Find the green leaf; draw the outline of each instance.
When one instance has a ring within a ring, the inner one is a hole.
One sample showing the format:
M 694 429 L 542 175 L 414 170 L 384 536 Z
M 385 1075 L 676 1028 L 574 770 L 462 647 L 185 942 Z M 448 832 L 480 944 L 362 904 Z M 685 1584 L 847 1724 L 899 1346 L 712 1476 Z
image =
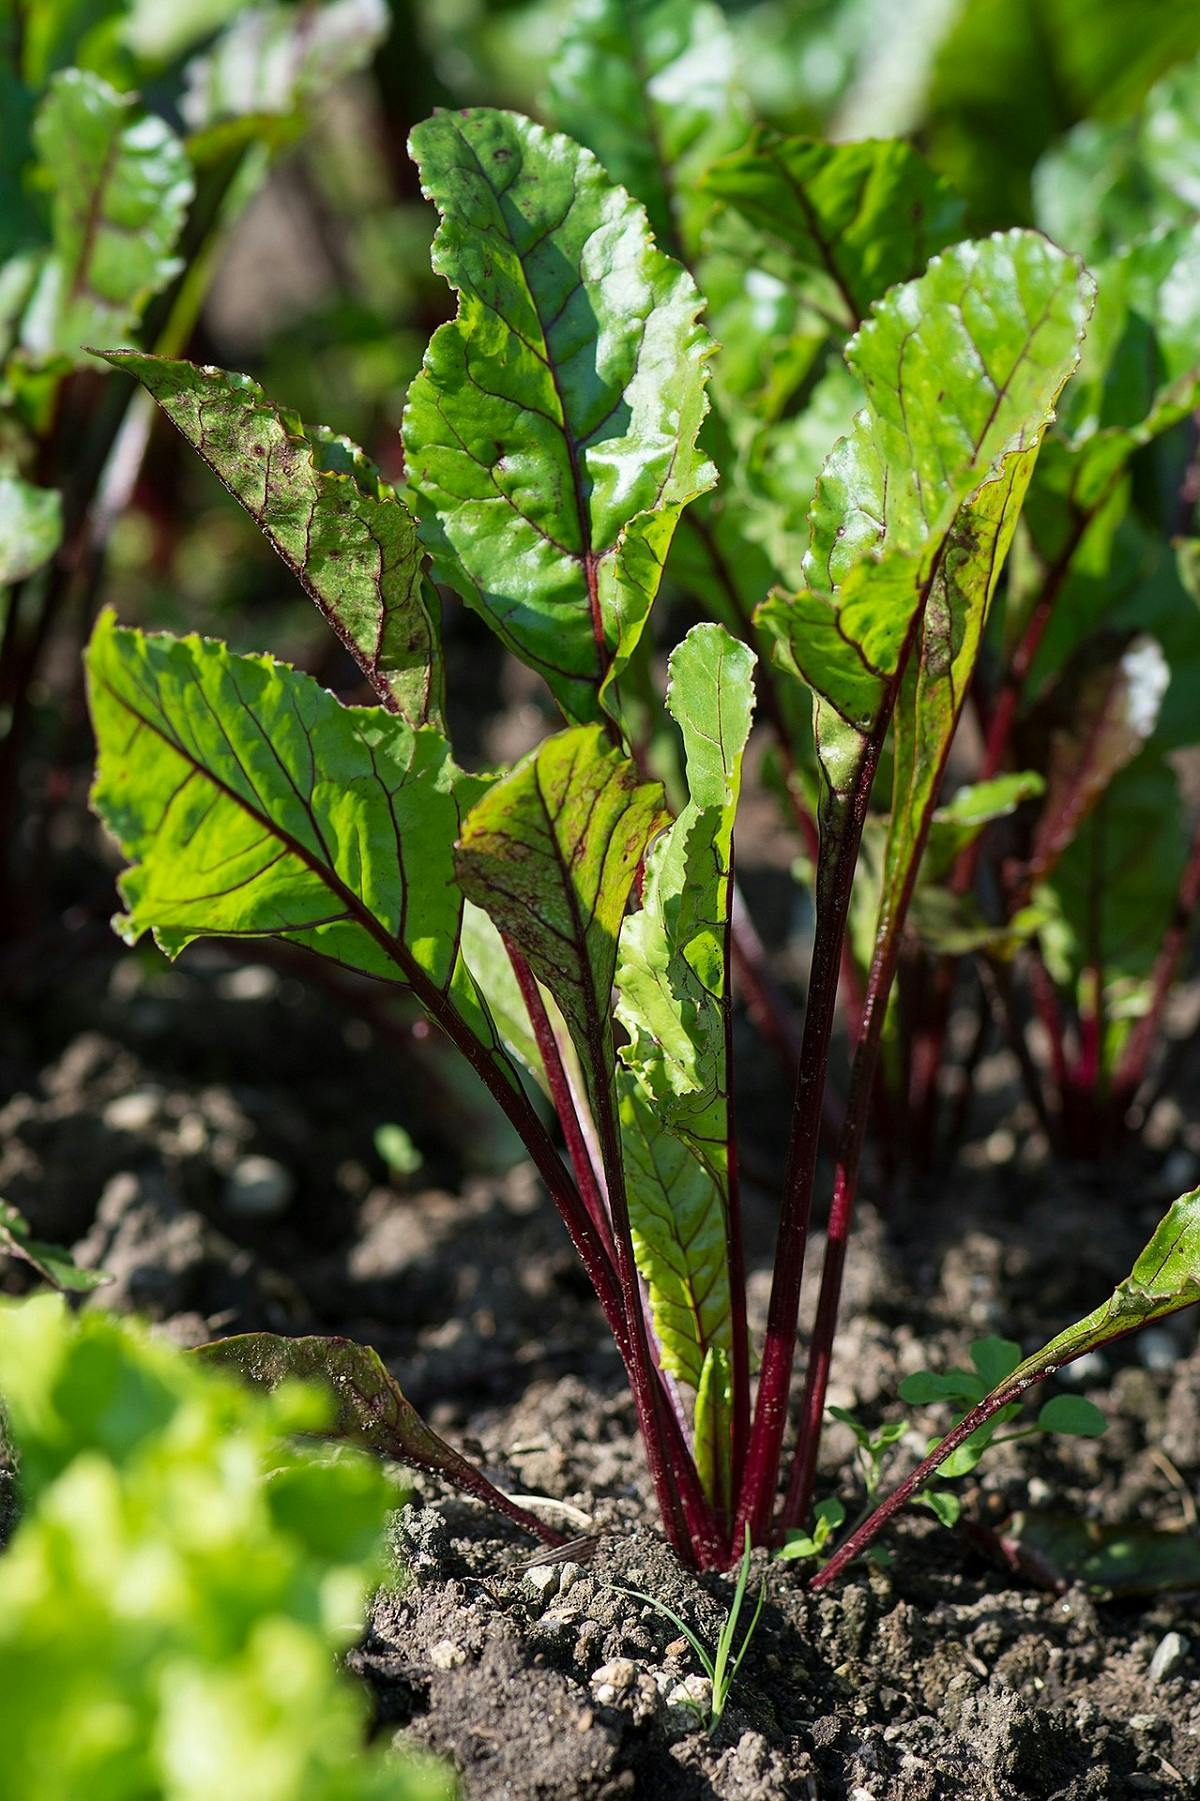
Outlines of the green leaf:
M 1200 306 L 1200 223 L 1194 219 L 1171 229 L 1159 229 L 1094 268 L 1098 284 L 1097 302 L 1084 345 L 1079 372 L 1066 395 L 1061 429 L 1076 448 L 1099 436 L 1122 446 L 1127 456 L 1194 410 L 1200 383 L 1200 350 L 1194 321 Z M 1113 454 L 1111 444 L 1090 444 L 1089 454 Z
M 761 252 L 750 260 L 792 287 L 798 287 L 849 332 L 861 322 L 871 304 L 895 284 L 919 275 L 933 255 L 962 235 L 963 203 L 915 150 L 898 139 L 833 144 L 782 134 L 760 125 L 743 148 L 718 162 L 707 175 L 704 187 L 754 225 Z
M 182 266 L 174 252 L 194 190 L 184 147 L 162 120 L 152 115 L 137 116 L 134 97 L 117 92 L 97 77 L 69 68 L 55 77 L 33 127 L 41 178 L 52 190 L 52 247 L 23 321 L 23 343 L 35 357 L 84 363 L 83 345 L 119 342 L 133 330 L 148 300 L 170 281 Z
M 1015 1368 L 1021 1359 L 1020 1344 L 994 1335 L 971 1342 L 970 1350 L 971 1360 L 981 1379 L 987 1387 L 992 1387 Z
M 735 47 L 721 10 L 706 0 L 584 0 L 572 8 L 549 78 L 548 101 L 553 123 L 594 152 L 611 177 L 644 205 L 660 246 L 695 249 L 704 207 L 696 186 L 706 166 L 744 134 L 747 119 L 737 86 Z
M 985 826 L 1000 818 L 1009 817 L 1027 800 L 1041 796 L 1045 790 L 1044 778 L 1035 771 L 1021 771 L 958 787 L 950 801 L 938 806 L 932 815 L 925 853 L 921 861 L 920 880 L 923 885 L 941 881 L 948 873 L 960 853 L 977 838 Z
M 660 786 L 641 782 L 636 767 L 609 744 L 601 725 L 571 728 L 548 739 L 482 796 L 464 822 L 454 864 L 463 890 L 515 944 L 561 1009 L 591 1084 L 608 1080 L 614 1061 L 611 1002 L 619 933 L 633 879 L 650 840 L 666 823 Z
M 468 900 L 464 904 L 461 930 L 463 958 L 506 1047 L 545 1089 L 546 1082 L 542 1059 L 536 1043 L 524 999 L 499 932 L 484 910 Z
M 621 1053 L 668 1128 L 694 1144 L 724 1183 L 727 1135 L 726 1015 L 730 1001 L 727 978 L 732 842 L 743 755 L 752 723 L 754 654 L 717 624 L 694 626 L 670 657 L 666 705 L 684 740 L 689 800 L 672 826 L 654 846 L 647 861 L 642 908 L 627 920 L 621 934 L 617 975 L 618 1015 L 630 1038 Z
M 829 1533 L 837 1529 L 844 1523 L 846 1515 L 844 1504 L 836 1497 L 830 1496 L 817 1503 L 813 1513 L 819 1529 L 824 1528 L 823 1537 L 827 1537 Z
M 1064 1394 L 1053 1397 L 1043 1405 L 1038 1414 L 1037 1423 L 1042 1431 L 1082 1437 L 1100 1437 L 1107 1429 L 1108 1421 L 1099 1408 L 1083 1397 Z
M 240 1335 L 201 1346 L 193 1355 L 209 1366 L 232 1370 L 253 1386 L 269 1393 L 295 1380 L 316 1385 L 332 1394 L 333 1412 L 319 1427 L 323 1436 L 355 1443 L 381 1456 L 431 1472 L 510 1517 L 529 1530 L 531 1517 L 493 1486 L 481 1472 L 426 1424 L 373 1348 L 339 1337 L 310 1336 L 293 1338 L 263 1332 Z
M 1200 24 L 1194 11 L 1171 0 L 1090 0 L 1084 12 L 1075 0 L 974 0 L 956 9 L 949 29 L 941 38 L 925 96 L 924 134 L 935 162 L 972 202 L 973 215 L 988 220 L 1028 217 L 1030 170 L 1044 150 L 1074 120 L 1087 117 L 1122 118 L 1131 114 L 1164 71 L 1200 50 Z M 1084 248 L 1068 236 L 1070 248 Z
M 706 1355 L 695 1400 L 694 1429 L 694 1452 L 699 1476 L 705 1493 L 719 1513 L 726 1517 L 730 1516 L 735 1500 L 731 1455 L 733 1407 L 733 1386 L 729 1353 L 721 1347 L 711 1346 Z
M 279 408 L 250 377 L 131 352 L 109 352 L 106 360 L 138 377 L 179 430 L 255 521 L 363 670 L 383 704 L 415 725 L 440 723 L 443 690 L 437 598 L 425 580 L 423 550 L 409 509 L 356 445 L 321 428 L 309 430 L 295 413 Z
M 0 1198 L 0 1256 L 7 1255 L 29 1264 L 49 1285 L 64 1291 L 86 1293 L 110 1282 L 113 1278 L 103 1271 L 80 1268 L 74 1264 L 68 1253 L 53 1245 L 34 1239 L 27 1222 L 14 1206 Z
M 0 474 L 0 587 L 22 580 L 49 561 L 59 547 L 62 533 L 61 498 L 58 492 L 34 486 L 11 474 Z
M 681 507 L 713 483 L 714 472 L 696 448 L 711 340 L 696 320 L 702 301 L 689 275 L 654 247 L 642 209 L 611 184 L 590 153 L 514 114 L 473 110 L 439 114 L 412 133 L 424 190 L 442 214 L 432 260 L 459 295 L 458 315 L 434 334 L 403 417 L 407 468 L 438 578 L 457 588 L 514 652 L 544 676 L 569 718 L 590 722 L 642 632 Z
M 117 925 L 130 943 L 149 929 L 170 957 L 200 935 L 273 936 L 311 948 L 365 973 L 444 994 L 455 976 L 461 900 L 454 881 L 453 848 L 461 808 L 479 788 L 456 769 L 444 739 L 432 727 L 416 730 L 383 709 L 346 709 L 312 679 L 265 657 L 233 656 L 224 645 L 195 637 L 177 639 L 120 629 L 106 612 L 97 625 L 87 656 L 90 699 L 100 758 L 92 803 L 132 864 L 119 884 L 128 911 Z
M 1015 1513 L 1000 1531 L 1000 1548 L 1020 1573 L 1062 1592 L 1077 1582 L 1109 1598 L 1134 1598 L 1200 1589 L 1200 1542 L 1192 1531 L 1159 1529 L 1136 1521 L 1106 1523 L 1067 1512 L 1032 1510 Z
M 0 1389 L 20 1464 L 22 1516 L 0 1559 L 0 1738 L 4 1744 L 3 1793 L 46 1801 L 233 1794 L 273 1801 L 450 1801 L 452 1779 L 432 1765 L 369 1746 L 366 1696 L 339 1665 L 361 1630 L 369 1595 L 383 1573 L 382 1538 L 398 1486 L 366 1457 L 347 1451 L 334 1458 L 293 1442 L 293 1434 L 320 1421 L 321 1397 L 297 1387 L 268 1401 L 205 1369 L 194 1358 L 95 1308 L 73 1318 L 57 1296 L 0 1303 Z
M 730 1346 L 730 1296 L 724 1197 L 712 1171 L 685 1142 L 663 1130 L 650 1100 L 628 1076 L 620 1083 L 622 1146 L 630 1218 L 638 1267 L 646 1284 L 663 1368 L 699 1393 L 714 1347 L 726 1353 Z M 709 1370 L 709 1381 L 717 1381 L 722 1371 Z
M 1200 1192 L 1199 1188 L 1176 1200 L 1139 1256 L 1130 1275 L 1117 1285 L 1108 1300 L 1023 1360 L 978 1403 L 979 1407 L 993 1409 L 962 1446 L 933 1467 L 941 1477 L 962 1473 L 958 1452 L 968 1450 L 982 1433 L 992 1434 L 1024 1391 L 1072 1361 L 1123 1336 L 1200 1301 Z
M 941 1480 L 956 1480 L 973 1472 L 990 1445 L 998 1428 L 1019 1411 L 1015 1405 L 1003 1408 L 989 1420 L 980 1426 L 946 1458 L 936 1471 Z M 930 1442 L 930 1450 L 937 1444 L 935 1440 Z
M 1129 1276 L 1116 1287 L 1108 1300 L 1080 1321 L 1066 1329 L 1019 1365 L 1012 1378 L 1017 1379 L 1036 1369 L 1040 1377 L 1126 1333 L 1166 1317 L 1200 1300 L 1200 1188 L 1176 1200 L 1139 1256 Z
M 987 609 L 1038 447 L 1060 391 L 1074 365 L 1093 290 L 1080 266 L 1033 233 L 1009 232 L 937 256 L 921 279 L 891 290 L 847 347 L 847 361 L 867 393 L 867 405 L 824 464 L 810 517 L 811 537 L 805 572 L 819 587 L 794 597 L 773 596 L 758 616 L 775 641 L 776 662 L 814 687 L 817 746 L 831 793 L 843 791 L 890 696 L 914 621 L 924 608 L 924 643 L 905 707 L 906 741 L 900 746 L 888 887 L 893 888 L 935 796 L 942 754 L 963 699 Z
M 930 1490 L 918 1497 L 918 1504 L 924 1505 L 932 1511 L 944 1527 L 951 1529 L 955 1526 L 961 1514 L 962 1502 L 957 1494 L 946 1490 Z
M 966 1370 L 954 1368 L 943 1372 L 920 1371 L 902 1379 L 898 1391 L 900 1398 L 910 1405 L 927 1405 L 947 1400 L 974 1402 L 982 1398 L 987 1386 L 982 1377 Z
M 1177 771 L 1157 750 L 1148 749 L 1112 781 L 1096 808 L 1058 862 L 1049 881 L 1035 890 L 1035 900 L 1050 916 L 1039 938 L 1053 979 L 1095 1009 L 1095 971 L 1102 974 L 1101 1010 L 1109 1026 L 1102 1048 L 1104 1070 L 1112 1069 L 1129 1029 L 1149 1001 L 1149 978 L 1173 916 L 1190 840 Z
M 191 131 L 201 131 L 223 120 L 257 116 L 287 116 L 308 104 L 341 79 L 367 64 L 389 30 L 387 0 L 325 0 L 315 5 L 270 4 L 240 8 L 211 50 L 190 63 L 180 109 Z

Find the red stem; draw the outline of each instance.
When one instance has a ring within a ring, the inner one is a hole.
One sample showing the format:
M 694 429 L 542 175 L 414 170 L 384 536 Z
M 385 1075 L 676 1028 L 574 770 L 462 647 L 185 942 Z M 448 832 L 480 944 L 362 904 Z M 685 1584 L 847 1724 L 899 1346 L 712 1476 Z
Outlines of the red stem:
M 887 934 L 881 935 L 871 967 L 861 1028 L 852 1066 L 844 1125 L 839 1146 L 820 1288 L 801 1409 L 798 1440 L 781 1517 L 785 1528 L 806 1517 L 811 1501 L 848 1244 L 853 1221 L 859 1171 L 888 1000 L 899 950 L 906 896 Z M 910 890 L 921 851 L 914 858 Z
M 704 1568 L 724 1568 L 729 1558 L 700 1481 L 695 1461 L 651 1355 L 632 1240 L 619 1136 L 608 1057 L 593 1055 L 596 1123 L 611 1214 L 618 1280 L 629 1333 L 630 1354 L 626 1361 L 649 1468 L 668 1537 L 681 1561 Z
M 841 1545 L 825 1565 L 806 1584 L 810 1592 L 826 1587 L 870 1544 L 888 1522 L 966 1439 L 1003 1407 L 1016 1399 L 1052 1371 L 1047 1367 L 1027 1375 L 978 1403 Z
M 821 1126 L 824 1090 L 846 921 L 862 830 L 890 708 L 866 743 L 846 802 L 841 805 L 818 863 L 816 919 L 808 995 L 794 1103 L 791 1134 L 760 1379 L 735 1528 L 735 1544 L 748 1524 L 755 1543 L 765 1539 L 773 1506 L 786 1423 L 802 1279 Z
M 569 1079 L 561 1057 L 560 1049 L 536 980 L 525 959 L 511 940 L 503 935 L 503 942 L 523 999 L 546 1075 L 552 1100 L 563 1134 L 581 1198 L 596 1232 L 615 1268 L 615 1257 L 607 1205 L 599 1185 Z

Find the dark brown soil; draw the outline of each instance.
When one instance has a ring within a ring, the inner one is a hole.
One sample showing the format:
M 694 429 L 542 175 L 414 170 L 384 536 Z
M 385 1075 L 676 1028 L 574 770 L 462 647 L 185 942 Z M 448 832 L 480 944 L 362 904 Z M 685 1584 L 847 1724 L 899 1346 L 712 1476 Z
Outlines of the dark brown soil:
M 1200 1795 L 1200 1627 L 1194 1598 L 1172 1594 L 1119 1602 L 1025 1585 L 923 1511 L 907 1514 L 890 1537 L 891 1567 L 857 1569 L 835 1592 L 807 1597 L 798 1566 L 754 1562 L 768 1602 L 723 1721 L 711 1734 L 686 1704 L 698 1666 L 676 1626 L 620 1588 L 650 1591 L 712 1644 L 732 1585 L 682 1571 L 657 1535 L 619 1364 L 557 1220 L 525 1166 L 497 1176 L 505 1141 L 481 1112 L 467 1141 L 442 1086 L 452 1078 L 396 1025 L 362 1023 L 285 971 L 202 950 L 169 972 L 159 962 L 88 957 L 49 1008 L 9 1016 L 0 1045 L 8 1101 L 0 1110 L 0 1187 L 37 1225 L 117 1276 L 103 1302 L 141 1310 L 184 1344 L 241 1328 L 343 1331 L 375 1343 L 432 1422 L 470 1449 L 510 1492 L 549 1498 L 553 1523 L 600 1534 L 593 1560 L 524 1569 L 532 1547 L 473 1507 L 422 1485 L 395 1525 L 401 1575 L 378 1601 L 353 1665 L 373 1688 L 379 1729 L 432 1747 L 456 1761 L 473 1801 L 573 1801 L 596 1797 L 1005 1801 Z M 1000 1121 L 1012 1098 L 998 1093 L 987 1128 L 953 1176 L 898 1196 L 886 1226 L 868 1211 L 853 1254 L 833 1400 L 882 1418 L 904 1373 L 962 1358 L 971 1337 L 999 1331 L 1030 1346 L 1098 1301 L 1123 1271 L 1165 1203 L 1194 1179 L 1195 1160 L 1178 1119 L 1161 1121 L 1157 1159 L 1109 1173 L 1051 1170 Z M 967 1494 L 967 1516 L 984 1526 L 1049 1501 L 1092 1519 L 1194 1531 L 1200 1472 L 1200 1359 L 1194 1315 L 1186 1315 L 1083 1366 L 1078 1384 L 1112 1420 L 1103 1440 L 1030 1441 L 991 1452 Z M 395 1121 L 411 1130 L 427 1160 L 410 1189 L 390 1183 L 370 1144 L 373 1127 Z M 751 1186 L 752 1308 L 765 1307 L 771 1200 Z M 821 1489 L 858 1508 L 844 1428 L 829 1433 Z M 756 1157 L 769 1163 L 779 1135 L 778 1095 L 766 1078 L 757 1090 Z M 897 1474 L 941 1418 L 923 1415 L 898 1452 Z M 462 1177 L 464 1141 L 477 1168 Z

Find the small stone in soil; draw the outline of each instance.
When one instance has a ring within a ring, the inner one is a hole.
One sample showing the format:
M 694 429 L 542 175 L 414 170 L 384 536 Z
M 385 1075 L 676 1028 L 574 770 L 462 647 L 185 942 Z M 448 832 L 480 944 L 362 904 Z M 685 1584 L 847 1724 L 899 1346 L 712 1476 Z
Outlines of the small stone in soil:
M 1172 1631 L 1165 1634 L 1155 1650 L 1149 1666 L 1148 1679 L 1153 1686 L 1171 1677 L 1186 1657 L 1190 1648 L 1189 1641 L 1178 1632 Z
M 667 1696 L 668 1709 L 665 1723 L 668 1737 L 677 1738 L 695 1730 L 707 1721 L 711 1713 L 713 1690 L 709 1678 L 693 1673 L 674 1686 Z
M 545 1600 L 550 1599 L 558 1590 L 560 1582 L 560 1569 L 554 1565 L 537 1565 L 524 1572 L 524 1583 L 535 1591 L 538 1596 Z
M 440 1671 L 447 1671 L 460 1666 L 466 1662 L 466 1652 L 463 1647 L 448 1639 L 432 1645 L 429 1652 L 429 1659 L 433 1668 Z
M 230 1173 L 225 1190 L 225 1206 L 230 1213 L 246 1218 L 274 1219 L 287 1211 L 293 1198 L 294 1182 L 289 1172 L 274 1159 L 260 1155 L 251 1155 L 239 1159 Z
M 618 1703 L 624 1695 L 632 1689 L 637 1677 L 637 1666 L 629 1659 L 616 1659 L 597 1669 L 592 1675 L 590 1684 L 593 1695 L 603 1705 L 613 1705 Z

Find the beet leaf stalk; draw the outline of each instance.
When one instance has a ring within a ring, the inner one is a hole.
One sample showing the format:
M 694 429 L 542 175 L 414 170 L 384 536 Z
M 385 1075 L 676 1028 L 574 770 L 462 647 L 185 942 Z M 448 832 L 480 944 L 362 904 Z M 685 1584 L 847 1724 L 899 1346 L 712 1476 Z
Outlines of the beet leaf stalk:
M 816 1590 L 832 1583 L 959 1447 L 1007 1405 L 1065 1365 L 1144 1326 L 1200 1301 L 1200 1189 L 1179 1198 L 1161 1221 L 1126 1279 L 1115 1288 L 1109 1299 L 1082 1320 L 1064 1330 L 1019 1365 L 953 1428 L 860 1526 L 849 1535 L 808 1584 Z
M 865 807 L 883 739 L 896 713 L 894 798 L 877 943 L 842 1136 L 841 1178 L 821 1335 L 832 1337 L 844 1244 L 883 1020 L 907 904 L 987 608 L 1040 442 L 1058 394 L 1074 367 L 1092 288 L 1078 264 L 1032 233 L 1012 232 L 943 252 L 920 279 L 891 291 L 846 348 L 846 360 L 865 388 L 868 404 L 824 464 L 811 514 L 806 572 L 815 585 L 795 596 L 777 594 L 759 611 L 780 668 L 805 681 L 814 693 L 814 730 L 823 783 L 816 928 L 806 1038 L 777 1246 L 766 1345 L 740 1514 L 759 1541 L 768 1534 L 782 1452 L 816 1158 L 814 1086 L 824 1085 L 837 965 Z M 980 306 L 990 284 L 1022 292 L 1022 306 L 1009 317 Z M 801 1456 L 814 1459 L 821 1412 L 814 1399 Z M 817 1390 L 827 1352 L 818 1346 Z

